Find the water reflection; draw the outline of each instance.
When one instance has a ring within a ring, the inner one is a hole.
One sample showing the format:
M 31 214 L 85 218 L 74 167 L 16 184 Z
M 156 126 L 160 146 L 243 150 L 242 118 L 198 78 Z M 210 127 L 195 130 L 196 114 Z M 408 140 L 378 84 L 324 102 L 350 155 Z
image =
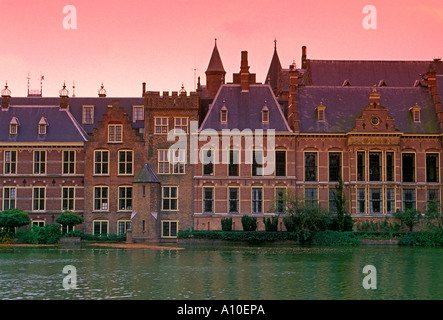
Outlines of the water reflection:
M 44 248 L 18 248 L 0 249 L 0 299 L 198 299 L 363 299 L 443 299 L 443 279 L 439 271 L 443 261 L 442 248 L 415 248 L 391 246 L 364 246 L 352 248 L 269 246 L 264 247 L 227 245 L 223 246 L 183 245 L 184 250 L 94 248 L 90 247 L 67 250 Z M 377 290 L 365 290 L 362 285 L 364 276 L 362 272 L 364 265 L 374 265 L 377 270 Z M 74 265 L 77 269 L 77 289 L 65 290 L 62 284 L 65 276 L 62 272 L 64 265 Z

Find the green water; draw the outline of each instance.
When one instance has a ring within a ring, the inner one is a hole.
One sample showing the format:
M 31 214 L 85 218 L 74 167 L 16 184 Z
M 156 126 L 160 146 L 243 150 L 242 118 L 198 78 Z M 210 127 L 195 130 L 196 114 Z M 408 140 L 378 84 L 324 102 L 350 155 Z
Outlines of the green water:
M 267 246 L 263 247 L 243 245 L 179 245 L 183 250 L 176 250 L 166 246 L 162 249 L 142 248 L 125 249 L 96 247 L 62 248 L 0 248 L 0 299 L 177 299 L 181 300 L 190 299 L 266 299 L 270 300 L 307 299 L 443 299 L 443 248 L 426 248 L 387 246 L 333 247 Z M 377 270 L 376 289 L 364 289 L 363 282 L 365 276 L 362 272 L 365 265 L 373 265 Z M 77 281 L 75 289 L 64 289 L 62 280 L 68 275 L 63 273 L 63 269 L 67 264 L 76 267 Z

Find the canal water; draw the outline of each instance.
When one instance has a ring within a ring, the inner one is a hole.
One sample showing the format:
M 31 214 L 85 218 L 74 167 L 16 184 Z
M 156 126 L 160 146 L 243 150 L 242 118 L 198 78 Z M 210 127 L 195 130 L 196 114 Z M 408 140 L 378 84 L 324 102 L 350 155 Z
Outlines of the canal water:
M 0 247 L 0 299 L 64 300 L 69 299 L 160 299 L 198 300 L 207 299 L 248 300 L 329 299 L 352 300 L 385 299 L 391 300 L 406 299 L 443 299 L 443 248 L 384 246 L 335 247 L 289 246 L 217 245 L 173 245 L 153 246 L 149 248 L 81 247 L 64 248 L 48 247 Z M 76 288 L 66 288 L 66 277 L 76 276 Z M 365 289 L 363 284 L 369 282 L 367 276 L 371 276 L 376 289 Z M 364 266 L 373 266 L 372 272 L 363 272 Z M 63 273 L 65 266 L 74 266 L 69 272 Z

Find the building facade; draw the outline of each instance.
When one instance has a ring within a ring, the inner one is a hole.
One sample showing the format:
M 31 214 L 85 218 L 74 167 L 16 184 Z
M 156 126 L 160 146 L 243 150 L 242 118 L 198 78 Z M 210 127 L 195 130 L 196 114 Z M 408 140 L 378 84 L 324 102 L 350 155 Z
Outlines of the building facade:
M 2 106 L 0 114 L 0 186 L 1 210 L 19 208 L 29 213 L 34 224 L 51 224 L 62 211 L 75 211 L 85 218 L 83 225 L 76 227 L 89 234 L 127 234 L 130 241 L 136 242 L 175 238 L 179 230 L 220 230 L 222 218 L 233 217 L 235 230 L 241 230 L 241 217 L 246 214 L 258 217 L 259 229 L 264 229 L 261 217 L 282 216 L 286 213 L 286 202 L 290 195 L 320 205 L 333 213 L 335 186 L 340 178 L 344 182 L 347 210 L 355 220 L 382 218 L 399 210 L 414 208 L 423 212 L 434 202 L 440 204 L 442 196 L 442 142 L 443 116 L 440 97 L 443 92 L 443 63 L 438 59 L 431 61 L 352 61 L 308 59 L 306 47 L 302 47 L 301 68 L 294 63 L 282 69 L 276 43 L 264 83 L 258 83 L 255 74 L 250 72 L 247 51 L 241 51 L 240 70 L 228 80 L 216 42 L 206 71 L 206 84 L 198 80 L 197 92 L 151 92 L 143 84 L 141 97 L 108 97 L 103 84 L 95 97 L 72 97 L 64 85 L 57 98 L 31 94 L 26 97 L 13 97 L 7 85 L 2 91 Z M 279 230 L 286 230 L 280 219 Z

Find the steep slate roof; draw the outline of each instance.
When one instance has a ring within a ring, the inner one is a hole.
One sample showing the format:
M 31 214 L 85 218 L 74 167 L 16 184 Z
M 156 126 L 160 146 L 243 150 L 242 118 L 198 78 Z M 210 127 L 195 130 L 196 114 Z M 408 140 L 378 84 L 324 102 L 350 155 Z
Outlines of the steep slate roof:
M 373 88 L 371 87 L 311 87 L 307 86 L 298 88 L 297 96 L 300 125 L 300 132 L 305 133 L 346 133 L 353 130 L 356 123 L 356 119 L 361 115 L 363 108 L 369 104 L 369 94 Z M 376 89 L 381 95 L 380 100 L 380 104 L 388 110 L 388 114 L 394 118 L 395 127 L 401 132 L 412 134 L 438 134 L 440 131 L 435 110 L 430 93 L 426 88 L 415 87 L 409 88 L 394 88 L 385 87 Z M 409 109 L 417 103 L 421 108 L 421 123 L 414 123 L 411 112 Z M 322 103 L 326 108 L 325 115 L 326 121 L 317 121 L 317 113 L 316 108 Z
M 160 181 L 157 176 L 149 165 L 149 164 L 146 163 L 140 172 L 134 180 L 133 183 L 160 183 Z
M 282 68 L 277 52 L 276 46 L 275 45 L 274 50 L 273 56 L 271 60 L 271 61 L 266 78 L 264 82 L 264 83 L 268 83 L 268 80 L 272 89 L 274 90 L 277 88 L 279 75 L 279 73 L 281 77 Z
M 381 80 L 385 81 L 388 87 L 410 87 L 414 86 L 415 81 L 421 79 L 421 74 L 425 74 L 432 62 L 435 66 L 437 73 L 443 73 L 443 67 L 441 62 L 437 61 L 394 61 L 342 60 L 317 60 L 307 59 L 306 85 L 323 86 L 341 86 L 345 80 L 349 80 L 352 86 L 369 86 L 378 85 Z
M 262 84 L 251 84 L 248 92 L 242 92 L 240 84 L 226 84 L 221 87 L 210 108 L 200 128 L 201 130 L 206 129 L 213 129 L 217 131 L 224 129 L 237 129 L 241 130 L 248 129 L 254 130 L 259 129 L 273 129 L 277 132 L 291 132 L 291 131 L 270 86 Z M 262 119 L 261 112 L 265 102 L 269 110 L 269 124 L 262 124 Z M 226 125 L 220 122 L 220 111 L 224 104 L 228 111 L 228 120 Z
M 222 62 L 217 46 L 216 41 L 214 47 L 206 72 L 216 71 L 217 72 L 221 72 L 225 73 L 225 71 Z
M 67 109 L 60 109 L 59 105 L 53 106 L 11 106 L 8 109 L 0 111 L 0 142 L 83 142 L 87 141 L 87 134 Z M 9 125 L 13 117 L 16 117 L 20 123 L 17 134 L 9 134 Z M 38 133 L 38 125 L 42 117 L 47 119 L 48 124 L 46 134 L 42 135 Z
M 123 97 L 119 98 L 111 97 L 70 97 L 68 101 L 69 111 L 88 134 L 92 133 L 94 128 L 98 127 L 98 121 L 103 120 L 103 115 L 107 113 L 108 105 L 112 105 L 112 100 L 120 100 L 120 106 L 123 107 L 132 120 L 133 116 L 133 105 L 144 105 L 144 99 L 135 97 Z M 26 105 L 31 106 L 54 105 L 59 105 L 60 101 L 60 97 L 11 97 L 11 105 Z M 83 105 L 94 105 L 94 124 L 82 124 L 82 109 Z M 144 127 L 144 122 L 133 122 L 133 127 L 136 128 Z

